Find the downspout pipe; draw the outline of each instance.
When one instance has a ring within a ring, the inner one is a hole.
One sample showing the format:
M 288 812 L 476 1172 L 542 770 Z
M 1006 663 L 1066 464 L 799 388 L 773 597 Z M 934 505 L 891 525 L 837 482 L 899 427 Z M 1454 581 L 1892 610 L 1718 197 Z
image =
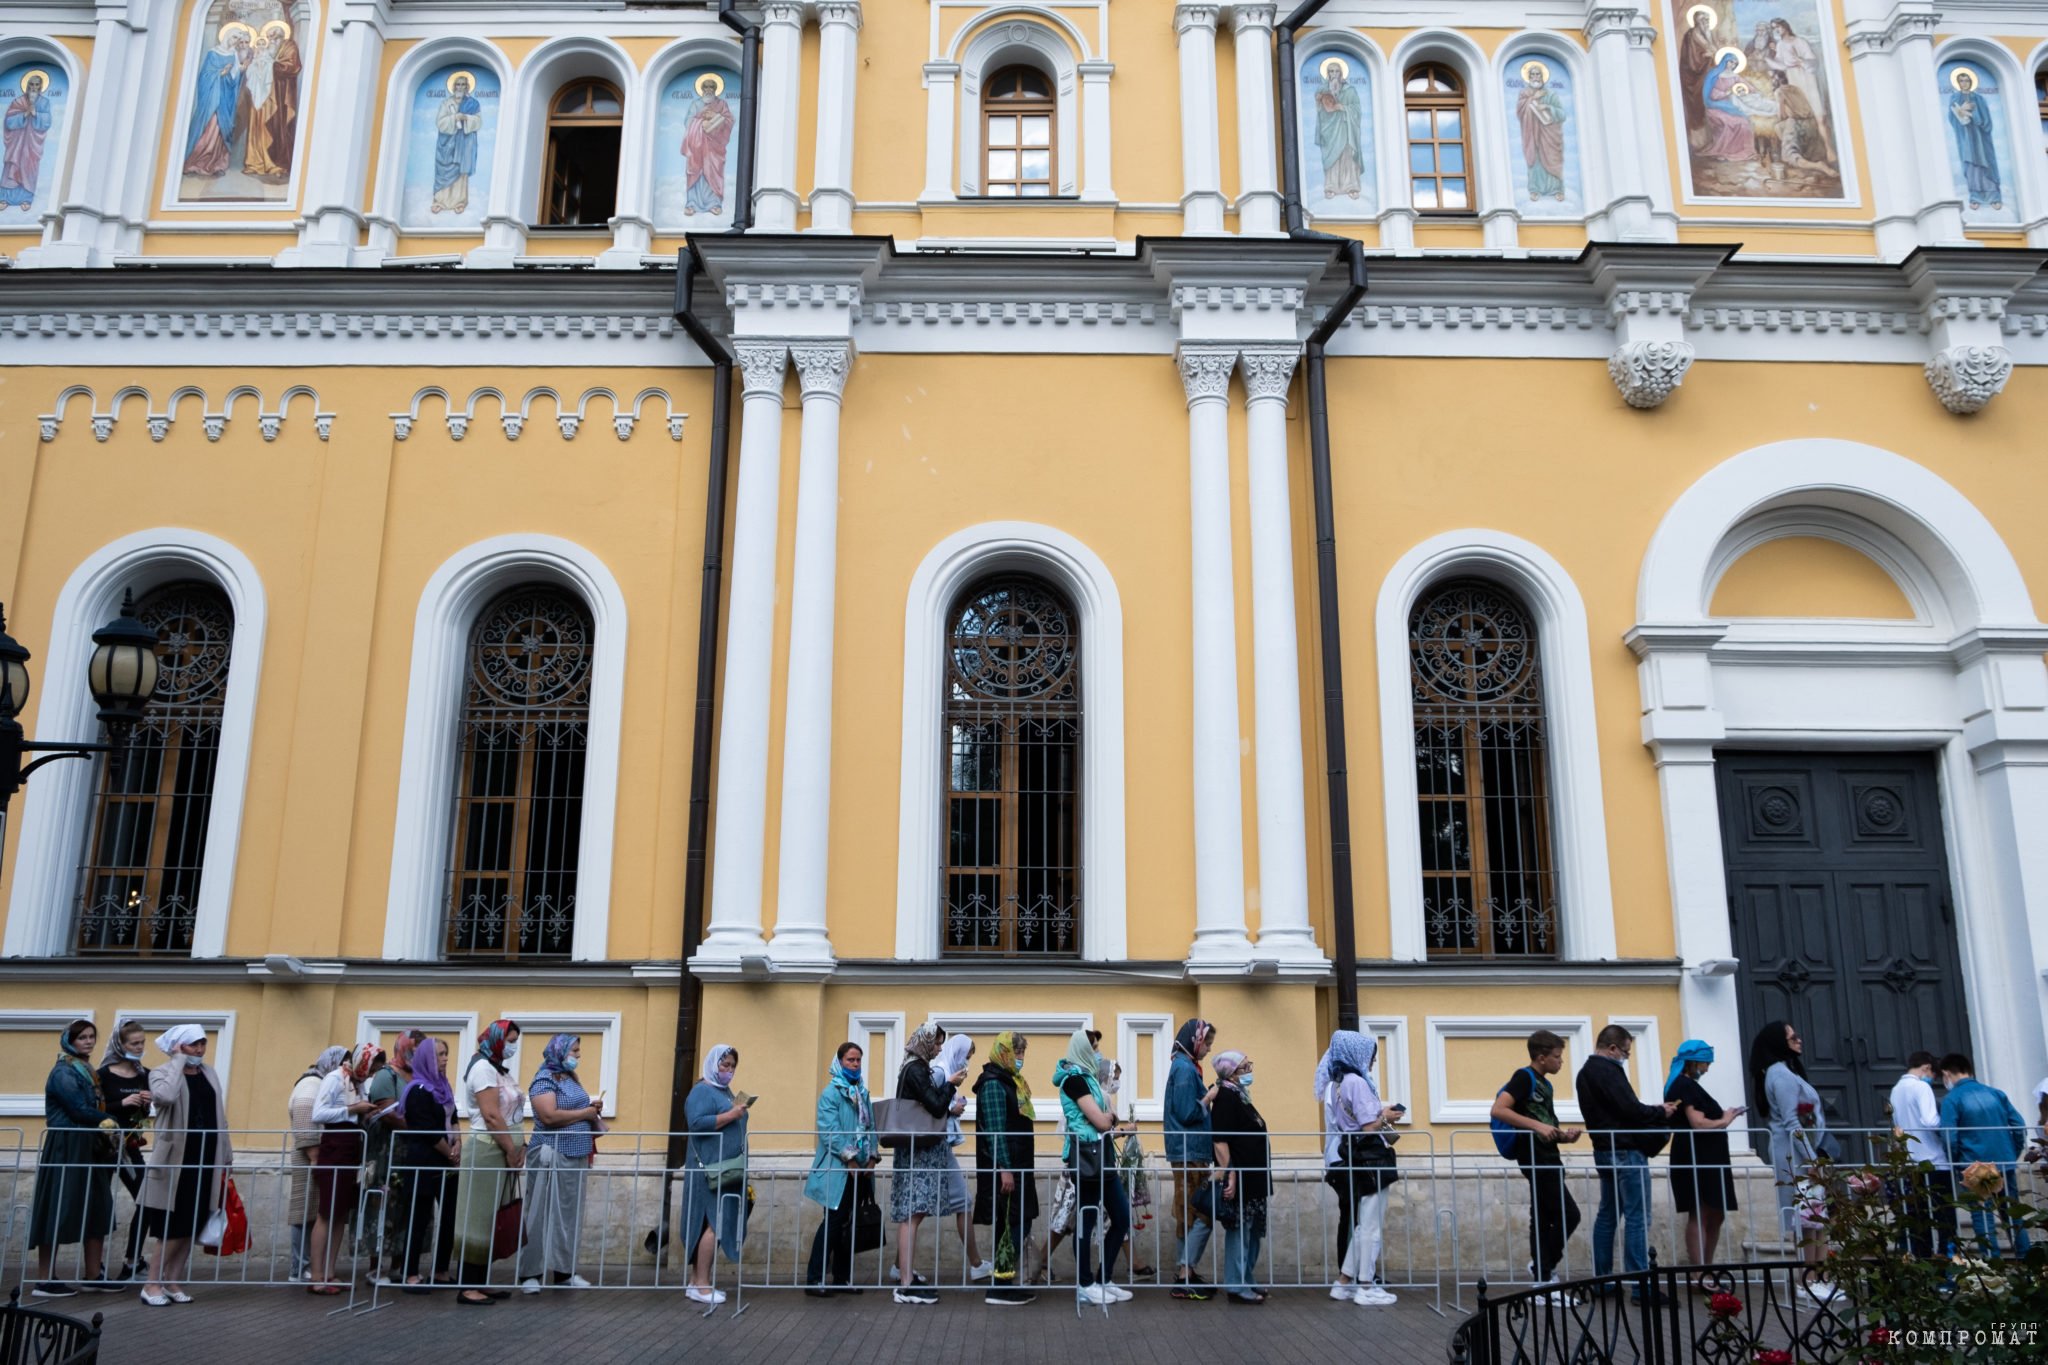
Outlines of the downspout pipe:
M 1332 936 L 1339 1028 L 1357 1029 L 1359 1016 L 1345 709 L 1341 648 L 1341 622 L 1331 470 L 1326 345 L 1362 300 L 1368 286 L 1364 250 L 1359 241 L 1308 229 L 1302 204 L 1294 33 L 1324 7 L 1328 0 L 1305 0 L 1277 28 L 1276 59 L 1282 153 L 1284 222 L 1289 239 L 1326 242 L 1340 248 L 1349 275 L 1346 291 L 1312 331 L 1304 346 L 1304 367 L 1316 541 L 1317 579 L 1331 869 Z
M 692 1084 L 702 1009 L 702 985 L 687 965 L 703 935 L 707 844 L 731 427 L 734 353 L 694 310 L 694 287 L 705 269 L 694 239 L 679 252 L 673 312 L 686 334 L 712 362 L 712 406 L 700 596 L 680 962 L 682 966 L 676 1021 L 661 1225 L 646 1237 L 647 1250 L 663 1256 L 671 1227 L 670 1185 L 686 1159 L 687 1133 L 686 1099 Z M 751 227 L 759 76 L 759 27 L 736 12 L 734 0 L 717 0 L 719 19 L 741 35 L 743 76 L 737 134 L 739 144 L 731 234 Z

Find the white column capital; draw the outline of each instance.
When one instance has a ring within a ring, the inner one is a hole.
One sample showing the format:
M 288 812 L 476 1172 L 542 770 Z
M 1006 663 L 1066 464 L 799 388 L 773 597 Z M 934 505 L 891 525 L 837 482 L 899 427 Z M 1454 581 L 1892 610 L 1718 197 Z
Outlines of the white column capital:
M 852 341 L 826 341 L 795 344 L 790 347 L 790 353 L 798 371 L 802 396 L 806 401 L 813 397 L 840 400 L 853 357 Z
M 837 25 L 847 25 L 857 30 L 862 27 L 863 18 L 860 0 L 824 0 L 817 7 L 816 14 L 821 28 Z
M 1174 11 L 1174 27 L 1177 34 L 1184 34 L 1191 29 L 1205 30 L 1213 34 L 1217 26 L 1222 4 L 1204 1 L 1193 3 L 1176 3 Z
M 1236 365 L 1238 350 L 1235 346 L 1184 345 L 1177 350 L 1176 361 L 1183 381 L 1187 404 L 1192 408 L 1203 401 L 1227 401 L 1230 378 Z
M 1242 353 L 1243 370 L 1249 403 L 1276 400 L 1284 406 L 1287 400 L 1293 374 L 1299 358 L 1299 348 L 1287 347 L 1247 348 Z
M 1277 5 L 1260 3 L 1235 4 L 1231 18 L 1233 32 L 1241 35 L 1249 31 L 1272 31 L 1277 21 Z
M 747 397 L 770 395 L 780 398 L 788 359 L 788 345 L 780 341 L 738 341 L 734 347 L 743 378 L 743 395 Z
M 796 0 L 771 0 L 761 8 L 763 27 L 788 26 L 802 28 L 806 6 Z

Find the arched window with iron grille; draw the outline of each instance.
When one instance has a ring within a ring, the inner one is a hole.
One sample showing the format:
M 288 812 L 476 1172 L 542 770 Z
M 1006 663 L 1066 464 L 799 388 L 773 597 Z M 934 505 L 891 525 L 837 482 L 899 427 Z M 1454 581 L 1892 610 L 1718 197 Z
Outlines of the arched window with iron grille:
M 945 684 L 947 860 L 942 870 L 943 949 L 948 955 L 1079 956 L 1081 931 L 1080 786 L 1082 704 L 1079 620 L 1069 597 L 1040 577 L 1004 573 L 978 581 L 963 591 L 950 614 Z
M 1436 585 L 1421 596 L 1410 615 L 1410 648 L 1426 944 L 1430 956 L 1555 956 L 1558 951 L 1544 694 L 1537 632 L 1527 608 L 1509 592 L 1487 581 L 1459 580 Z
M 594 631 L 590 612 L 573 594 L 550 586 L 525 586 L 501 595 L 482 612 L 471 636 L 459 739 L 446 941 L 449 956 L 544 958 L 569 956 L 573 942 Z
M 80 954 L 190 955 L 220 743 L 223 709 L 234 635 L 233 611 L 224 594 L 212 584 L 184 581 L 152 590 L 137 603 L 137 619 L 157 634 L 160 665 L 155 691 L 120 763 L 100 760 L 81 876 L 76 944 Z

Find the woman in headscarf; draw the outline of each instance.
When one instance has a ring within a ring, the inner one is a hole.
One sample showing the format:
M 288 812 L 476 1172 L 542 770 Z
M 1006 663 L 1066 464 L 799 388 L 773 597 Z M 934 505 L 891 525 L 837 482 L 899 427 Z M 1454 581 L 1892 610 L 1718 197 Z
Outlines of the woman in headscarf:
M 1180 1300 L 1207 1300 L 1207 1281 L 1198 1273 L 1213 1230 L 1210 1197 L 1203 1192 L 1211 1177 L 1212 1149 L 1210 1108 L 1217 1090 L 1203 1079 L 1202 1063 L 1216 1040 L 1216 1027 L 1205 1019 L 1189 1018 L 1177 1029 L 1163 1100 L 1163 1152 L 1172 1170 L 1174 1223 L 1177 1262 L 1172 1296 Z
M 1801 1242 L 1803 1259 L 1816 1265 L 1825 1250 L 1819 1230 L 1805 1224 L 1798 1214 L 1802 1186 L 1818 1158 L 1835 1156 L 1835 1145 L 1828 1133 L 1820 1094 L 1808 1081 L 1803 1063 L 1803 1041 L 1794 1027 L 1782 1019 L 1765 1023 L 1753 1040 L 1749 1061 L 1752 1098 L 1756 1115 L 1766 1121 L 1782 1233 Z M 1837 1290 L 1817 1278 L 1808 1284 L 1808 1293 L 1823 1302 L 1833 1298 Z
M 332 1279 L 342 1238 L 352 1223 L 359 1200 L 361 1168 L 365 1157 L 365 1134 L 360 1121 L 376 1108 L 361 1090 L 384 1057 L 382 1049 L 368 1042 L 351 1049 L 345 1060 L 323 1079 L 312 1110 L 312 1119 L 322 1130 L 312 1173 L 314 1203 L 311 1233 L 311 1265 L 307 1292 L 317 1295 L 339 1295 L 346 1287 Z
M 403 1210 L 401 1279 L 406 1293 L 428 1293 L 427 1271 L 423 1263 L 430 1243 L 435 1247 L 432 1271 L 435 1282 L 447 1282 L 453 1243 L 456 1179 L 453 1168 L 460 1156 L 453 1089 L 445 1074 L 447 1046 L 431 1036 L 417 1045 L 412 1058 L 412 1078 L 399 1099 L 405 1128 L 398 1136 L 394 1166 L 395 1184 L 407 1192 Z
M 551 1274 L 554 1285 L 582 1289 L 592 1285 L 575 1272 L 585 1176 L 593 1161 L 596 1137 L 604 1131 L 601 1094 L 594 1100 L 579 1081 L 580 1036 L 560 1032 L 550 1039 L 528 1095 L 535 1119 L 526 1154 L 525 1243 L 516 1269 L 523 1293 L 539 1293 L 543 1271 Z
M 957 1096 L 946 1121 L 946 1143 L 949 1166 L 945 1173 L 941 1214 L 953 1214 L 964 1247 L 970 1282 L 978 1282 L 989 1278 L 993 1271 L 993 1263 L 982 1259 L 977 1247 L 977 1237 L 971 1216 L 971 1198 L 955 1151 L 966 1142 L 960 1118 L 967 1101 L 964 1091 Z M 964 1079 L 976 1048 L 972 1038 L 964 1034 L 954 1034 L 945 1039 L 935 1064 L 938 1074 Z
M 683 1244 L 692 1247 L 689 1299 L 711 1305 L 723 1303 L 727 1296 L 711 1284 L 714 1245 L 738 1263 L 746 1225 L 746 1131 L 748 1110 L 755 1098 L 732 1089 L 740 1055 L 737 1048 L 719 1042 L 706 1052 L 700 1079 L 685 1100 L 690 1135 L 683 1186 L 682 1212 Z
M 476 1051 L 465 1065 L 460 1090 L 469 1112 L 469 1133 L 462 1149 L 454 1249 L 463 1265 L 457 1302 L 466 1306 L 486 1306 L 509 1295 L 510 1291 L 487 1288 L 494 1251 L 494 1236 L 498 1209 L 517 1198 L 518 1180 L 514 1173 L 523 1166 L 525 1152 L 519 1137 L 525 1100 L 515 1075 L 520 1029 L 512 1020 L 500 1018 L 478 1035 Z
M 151 1118 L 147 1071 L 140 1065 L 144 1052 L 146 1032 L 141 1023 L 132 1019 L 120 1023 L 111 1034 L 97 1074 L 105 1109 L 124 1131 L 116 1155 L 115 1173 L 132 1198 L 139 1199 L 142 1180 L 143 1131 Z M 139 1201 L 130 1220 L 130 1229 L 116 1282 L 126 1283 L 142 1263 L 144 1232 Z
M 1686 1215 L 1685 1244 L 1690 1265 L 1711 1264 L 1726 1213 L 1737 1208 L 1727 1129 L 1746 1111 L 1742 1105 L 1725 1110 L 1700 1082 L 1716 1057 L 1712 1047 L 1700 1039 L 1685 1040 L 1673 1057 L 1663 1098 L 1678 1105 L 1672 1120 L 1675 1131 L 1670 1151 L 1673 1203 L 1677 1211 Z
M 306 1278 L 311 1264 L 309 1227 L 313 1219 L 310 1176 L 321 1137 L 321 1129 L 311 1116 L 323 1081 L 346 1059 L 349 1049 L 336 1044 L 325 1049 L 295 1082 L 288 1098 L 290 1149 L 288 1153 L 287 1216 L 291 1237 L 290 1279 L 296 1283 Z
M 806 1276 L 806 1293 L 814 1297 L 863 1291 L 850 1285 L 851 1263 L 855 1250 L 855 1212 L 865 1199 L 872 1200 L 872 1168 L 879 1160 L 871 1101 L 863 1080 L 864 1053 L 860 1045 L 849 1041 L 839 1047 L 817 1102 L 814 1122 L 816 1145 L 803 1194 L 827 1211 L 812 1240 Z
M 1115 1266 L 1129 1228 L 1129 1210 L 1126 1192 L 1105 1141 L 1121 1132 L 1099 1077 L 1100 1058 L 1087 1030 L 1075 1030 L 1052 1078 L 1059 1095 L 1066 1136 L 1062 1153 L 1063 1162 L 1075 1173 L 1077 1212 L 1075 1235 L 1078 1263 L 1079 1296 L 1084 1303 L 1100 1306 L 1128 1300 L 1133 1296 L 1115 1283 Z M 1092 1257 L 1094 1224 L 1103 1216 L 1107 1217 L 1099 1279 Z
M 1399 1114 L 1383 1105 L 1373 1080 L 1377 1042 L 1359 1030 L 1335 1030 L 1315 1073 L 1314 1092 L 1324 1111 L 1326 1180 L 1338 1194 L 1340 1276 L 1331 1289 L 1331 1298 L 1380 1307 L 1396 1300 L 1374 1282 L 1381 1247 L 1387 1192 L 1384 1186 L 1367 1194 L 1345 1154 L 1351 1133 L 1380 1134 Z
M 1267 1207 L 1272 1187 L 1270 1144 L 1264 1120 L 1249 1097 L 1254 1071 L 1251 1059 L 1241 1052 L 1227 1051 L 1216 1056 L 1213 1063 L 1218 1079 L 1218 1091 L 1212 1110 L 1216 1176 L 1222 1183 L 1222 1200 L 1234 1209 L 1235 1218 L 1225 1218 L 1224 1286 L 1232 1302 L 1248 1305 L 1262 1304 L 1269 1296 L 1253 1283 L 1266 1226 Z
M 938 1302 L 913 1269 L 917 1229 L 925 1218 L 945 1212 L 946 1173 L 958 1167 L 943 1139 L 913 1140 L 895 1149 L 891 1188 L 890 1219 L 896 1226 L 897 1250 L 895 1303 L 923 1305 Z M 965 1106 L 956 1092 L 965 1075 L 940 1071 L 935 1065 L 945 1033 L 935 1021 L 927 1020 L 907 1040 L 894 1098 L 917 1102 L 934 1120 L 942 1122 Z
M 976 1083 L 976 1192 L 973 1218 L 976 1223 L 993 1226 L 993 1280 L 985 1301 L 994 1306 L 1011 1306 L 1031 1302 L 1036 1296 L 1020 1287 L 1023 1255 L 1038 1208 L 1034 1177 L 1033 1126 L 1034 1117 L 1023 1069 L 1028 1041 L 1016 1031 L 998 1033 Z
M 150 1093 L 156 1114 L 141 1198 L 149 1232 L 161 1239 L 149 1279 L 140 1292 L 143 1303 L 153 1306 L 192 1301 L 178 1286 L 188 1274 L 192 1243 L 221 1204 L 227 1174 L 233 1163 L 232 1142 L 226 1128 L 227 1101 L 221 1078 L 205 1061 L 208 1037 L 198 1025 L 179 1023 L 158 1036 L 156 1046 L 168 1059 L 150 1072 Z
M 404 1228 L 398 1220 L 410 1200 L 393 1176 L 393 1154 L 403 1122 L 401 1096 L 412 1079 L 412 1060 L 417 1048 L 428 1037 L 422 1029 L 414 1028 L 402 1032 L 393 1042 L 384 1063 L 374 1071 L 363 1088 L 363 1095 L 373 1106 L 364 1122 L 368 1135 L 368 1163 L 365 1178 L 367 1188 L 383 1190 L 382 1211 L 385 1227 L 385 1243 L 390 1272 L 384 1283 L 396 1284 L 404 1278 L 400 1264 L 405 1244 Z
M 108 1141 L 119 1125 L 107 1111 L 90 1058 L 98 1036 L 91 1020 L 77 1020 L 60 1034 L 60 1053 L 45 1084 L 46 1130 L 41 1144 L 31 1209 L 29 1247 L 37 1253 L 37 1279 L 32 1298 L 70 1297 L 78 1290 L 56 1278 L 55 1265 L 58 1247 L 83 1242 L 83 1287 L 96 1292 L 118 1287 L 103 1279 L 104 1239 L 114 1226 L 111 1180 L 115 1150 Z

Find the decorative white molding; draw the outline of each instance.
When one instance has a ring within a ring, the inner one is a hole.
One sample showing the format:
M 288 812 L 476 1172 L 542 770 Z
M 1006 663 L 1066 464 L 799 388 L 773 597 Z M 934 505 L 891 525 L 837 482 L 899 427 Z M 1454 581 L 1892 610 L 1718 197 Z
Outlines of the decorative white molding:
M 74 740 L 97 733 L 97 711 L 85 679 L 92 634 L 116 614 L 125 591 L 141 592 L 194 576 L 215 583 L 229 599 L 234 629 L 199 891 L 195 907 L 191 956 L 204 959 L 223 955 L 247 794 L 254 720 L 267 629 L 267 600 L 262 580 L 252 561 L 239 548 L 202 531 L 165 527 L 131 533 L 103 547 L 80 564 L 60 590 L 50 630 L 37 712 L 36 738 L 43 741 Z M 22 826 L 13 861 L 13 885 L 3 947 L 5 956 L 51 957 L 69 954 L 78 889 L 78 858 L 85 845 L 96 763 L 64 762 L 45 768 L 17 800 Z
M 844 1041 L 856 1043 L 864 1049 L 863 1076 L 871 1095 L 886 1098 L 894 1095 L 898 1067 L 906 1035 L 906 1014 L 901 1011 L 851 1011 L 848 1016 L 847 1032 Z M 871 1039 L 878 1034 L 884 1039 L 879 1047 L 871 1046 Z
M 1926 362 L 1925 371 L 1928 383 L 1944 407 L 1953 414 L 1966 415 L 1981 411 L 2004 388 L 2013 368 L 2011 353 L 2003 345 L 1981 346 L 1957 345 L 1938 351 Z
M 1930 354 L 1925 367 L 1926 380 L 1946 409 L 1961 416 L 1978 412 L 2001 391 L 2012 369 L 2012 356 L 2004 345 L 2003 320 L 2014 295 L 2031 284 L 2048 259 L 2048 252 L 1989 252 L 1929 250 L 1917 252 L 1902 265 L 1902 272 L 1927 321 Z
M 1417 1110 L 1414 1104 L 1411 1071 L 1409 1018 L 1405 1015 L 1370 1015 L 1360 1017 L 1359 1028 L 1377 1043 L 1376 1061 L 1380 1073 L 1376 1080 L 1381 1095 L 1386 1103 L 1405 1103 L 1408 1107 L 1396 1124 L 1409 1125 L 1416 1121 Z
M 1081 65 L 1095 59 L 1081 30 L 1049 7 L 1020 4 L 991 6 L 960 28 L 942 62 L 958 73 L 958 124 L 944 131 L 954 144 L 957 173 L 946 182 L 962 197 L 981 195 L 982 83 L 987 77 L 1012 64 L 1029 65 L 1046 75 L 1055 93 L 1055 195 L 1076 196 L 1080 182 L 1080 128 L 1089 112 L 1082 109 Z M 1091 187 L 1097 173 L 1106 188 L 1108 167 L 1091 168 Z M 1090 101 L 1107 95 L 1106 84 L 1089 90 Z M 936 113 L 928 119 L 928 134 L 938 131 Z M 1100 154 L 1107 156 L 1105 119 Z M 945 95 L 950 98 L 953 85 L 947 81 Z M 1090 156 L 1099 153 L 1091 138 Z
M 211 1046 L 205 1060 L 221 1078 L 229 1093 L 233 1093 L 232 1063 L 237 1014 L 236 1010 L 210 1011 L 174 1006 L 163 1008 L 137 1009 L 119 1009 L 114 1014 L 108 1028 L 117 1031 L 129 1022 L 140 1023 L 150 1035 L 146 1048 L 154 1050 L 156 1036 L 178 1024 L 194 1024 L 212 1035 Z M 161 1061 L 144 1061 L 145 1068 L 157 1065 Z
M 1118 1117 L 1144 1122 L 1163 1121 L 1163 1097 L 1166 1078 L 1170 1067 L 1176 1016 L 1170 1013 L 1118 1013 L 1116 1056 L 1124 1065 L 1124 1087 L 1118 1098 Z M 1149 1053 L 1151 1090 L 1143 1095 L 1138 1094 L 1138 1077 L 1133 1065 L 1142 1050 Z
M 1081 615 L 1082 742 L 1080 815 L 1083 877 L 1081 951 L 1087 961 L 1116 961 L 1126 956 L 1125 704 L 1122 608 L 1114 578 L 1097 553 L 1066 532 L 1033 523 L 1006 521 L 972 525 L 947 537 L 927 554 L 911 579 L 906 601 L 895 951 L 900 960 L 927 960 L 939 957 L 942 917 L 939 869 L 944 865 L 945 795 L 942 787 L 945 747 L 942 714 L 947 616 L 959 591 L 979 575 L 1011 568 L 1045 574 L 1069 593 Z
M 519 1025 L 522 1037 L 521 1057 L 537 1070 L 541 1051 L 547 1038 L 556 1033 L 602 1036 L 602 1044 L 597 1081 L 605 1099 L 601 1110 L 607 1118 L 616 1117 L 623 1036 L 622 1017 L 618 1012 L 583 1012 L 552 1009 L 530 1010 L 512 1008 L 501 1015 Z M 529 1096 L 524 1112 L 530 1117 L 532 1110 Z M 530 1075 L 522 1081 L 530 1084 Z
M 579 846 L 576 916 L 570 956 L 576 961 L 602 961 L 607 953 L 627 639 L 627 608 L 617 581 L 598 556 L 572 542 L 552 536 L 509 535 L 483 540 L 453 555 L 436 570 L 421 593 L 414 629 L 383 946 L 387 960 L 438 960 L 449 893 L 445 865 L 449 849 L 461 694 L 470 634 L 477 616 L 495 595 L 524 582 L 547 581 L 576 593 L 593 616 L 594 640 Z
M 457 1035 L 456 1047 L 451 1052 L 446 1073 L 455 1092 L 458 1113 L 466 1116 L 470 1111 L 463 1099 L 464 1089 L 460 1083 L 460 1077 L 475 1047 L 479 1019 L 475 1012 L 428 1012 L 401 1010 L 378 1010 L 358 1012 L 355 1044 L 382 1044 L 385 1035 L 400 1035 L 415 1027 L 431 1034 L 450 1033 Z
M 1566 1039 L 1565 1067 L 1570 1075 L 1593 1053 L 1593 1031 L 1590 1016 L 1430 1016 L 1425 1019 L 1426 1068 L 1429 1091 L 1429 1118 L 1432 1123 L 1479 1124 L 1487 1122 L 1493 1101 L 1508 1076 L 1499 1077 L 1482 1096 L 1454 1096 L 1449 1093 L 1449 1073 L 1446 1042 L 1451 1039 L 1477 1038 L 1522 1040 L 1537 1029 L 1548 1029 Z M 1573 1123 L 1583 1118 L 1575 1098 L 1556 1100 L 1558 1119 Z
M 196 398 L 200 404 L 203 429 L 209 441 L 220 440 L 238 399 L 247 398 L 256 404 L 260 433 L 266 442 L 276 441 L 294 397 L 310 399 L 317 438 L 324 442 L 329 438 L 336 415 L 323 407 L 317 391 L 300 384 L 285 389 L 274 408 L 266 408 L 258 388 L 238 385 L 227 392 L 218 408 L 212 406 L 203 389 L 193 386 L 178 387 L 167 396 L 161 408 L 154 406 L 147 389 L 131 385 L 115 392 L 102 410 L 91 385 L 72 385 L 59 393 L 52 412 L 38 416 L 41 441 L 51 442 L 57 439 L 69 405 L 74 398 L 84 400 L 95 439 L 103 444 L 111 438 L 125 401 L 139 398 L 151 440 L 159 443 L 167 438 L 181 400 Z
M 397 441 L 407 441 L 420 418 L 421 407 L 428 398 L 440 398 L 451 439 L 461 442 L 476 419 L 479 400 L 495 399 L 505 439 L 517 441 L 523 433 L 537 399 L 549 399 L 555 410 L 555 422 L 564 440 L 573 440 L 581 430 L 593 398 L 603 398 L 611 404 L 611 425 L 619 441 L 630 440 L 643 408 L 652 398 L 661 400 L 665 427 L 672 440 L 681 441 L 689 414 L 677 412 L 666 389 L 644 388 L 628 403 L 622 402 L 614 390 L 602 387 L 588 389 L 570 406 L 560 391 L 544 385 L 529 389 L 515 406 L 502 389 L 487 386 L 474 390 L 459 409 L 448 391 L 436 385 L 418 389 L 406 410 L 389 414 Z
M 1626 403 L 1638 409 L 1656 408 L 1679 386 L 1694 357 L 1694 346 L 1683 337 L 1694 293 L 1732 253 L 1726 248 L 1664 245 L 1633 248 L 1619 244 L 1589 249 L 1588 261 L 1592 286 L 1602 298 L 1615 331 L 1617 345 L 1608 362 L 1609 375 Z
M 1186 401 L 1191 405 L 1203 401 L 1227 401 L 1231 377 L 1237 364 L 1238 351 L 1235 346 L 1184 346 L 1177 349 L 1176 362 L 1184 386 Z
M 1634 1087 L 1644 1103 L 1662 1103 L 1666 1060 L 1661 1046 L 1660 1021 L 1656 1016 L 1610 1016 L 1607 1022 L 1627 1029 L 1634 1039 L 1630 1061 Z M 1727 1069 L 1736 1070 L 1732 1064 Z
M 72 1023 L 82 1019 L 96 1024 L 96 1014 L 90 1010 L 77 1011 L 42 1009 L 0 1009 L 0 1032 L 19 1032 L 60 1034 Z M 46 1112 L 45 1094 L 41 1091 L 0 1092 L 0 1117 L 44 1117 Z
M 1535 618 L 1544 686 L 1553 814 L 1551 818 L 1560 957 L 1571 961 L 1613 960 L 1617 952 L 1589 635 L 1584 603 L 1567 570 L 1539 546 L 1503 532 L 1469 528 L 1434 536 L 1403 555 L 1382 582 L 1375 619 L 1392 958 L 1413 961 L 1427 960 L 1408 623 L 1415 603 L 1432 585 L 1465 574 L 1501 583 L 1523 600 Z
M 1615 386 L 1629 406 L 1640 409 L 1654 408 L 1662 404 L 1681 383 L 1694 358 L 1695 350 L 1691 343 L 1683 341 L 1635 341 L 1621 344 L 1609 358 L 1608 369 Z

